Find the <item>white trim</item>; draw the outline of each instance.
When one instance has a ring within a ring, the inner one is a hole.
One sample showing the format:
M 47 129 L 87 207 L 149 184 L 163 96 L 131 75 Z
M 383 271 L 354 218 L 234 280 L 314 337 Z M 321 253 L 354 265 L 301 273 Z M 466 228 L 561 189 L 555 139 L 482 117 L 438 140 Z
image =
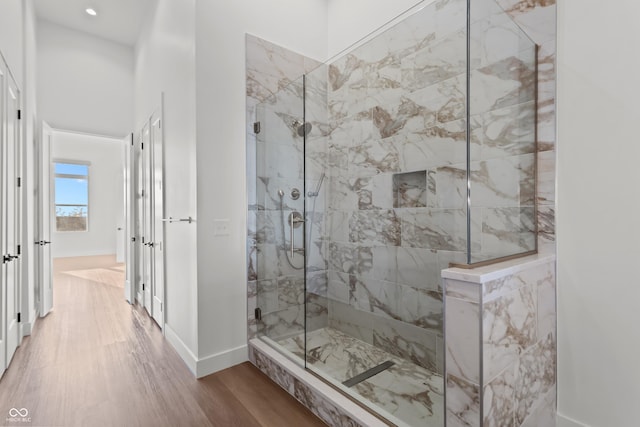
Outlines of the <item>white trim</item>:
M 26 322 L 22 323 L 21 321 L 20 328 L 20 341 L 19 346 L 22 342 L 22 339 L 27 336 L 31 335 L 32 326 L 32 322 Z
M 556 419 L 557 423 L 557 427 L 589 427 L 588 425 L 572 419 L 568 417 L 564 416 L 558 413 Z
M 165 323 L 164 333 L 167 341 L 171 344 L 193 374 L 195 375 L 197 370 L 197 358 L 169 325 Z
M 248 361 L 248 347 L 245 343 L 245 345 L 208 356 L 198 360 L 196 370 L 196 377 L 200 378 L 241 363 Z

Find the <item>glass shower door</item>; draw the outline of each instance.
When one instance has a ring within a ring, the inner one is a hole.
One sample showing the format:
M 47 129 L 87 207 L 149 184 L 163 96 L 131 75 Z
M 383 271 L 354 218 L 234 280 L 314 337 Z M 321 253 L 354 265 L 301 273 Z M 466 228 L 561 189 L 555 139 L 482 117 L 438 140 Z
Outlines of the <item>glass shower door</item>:
M 296 339 L 303 343 L 305 320 L 304 298 L 305 290 L 304 220 L 304 167 L 303 96 L 304 80 L 302 77 L 280 90 L 257 107 L 254 129 L 256 136 L 256 168 L 257 172 L 256 195 L 256 276 L 257 308 L 256 312 L 258 335 L 275 347 L 282 349 L 280 343 L 288 339 Z M 303 349 L 299 355 L 303 361 Z

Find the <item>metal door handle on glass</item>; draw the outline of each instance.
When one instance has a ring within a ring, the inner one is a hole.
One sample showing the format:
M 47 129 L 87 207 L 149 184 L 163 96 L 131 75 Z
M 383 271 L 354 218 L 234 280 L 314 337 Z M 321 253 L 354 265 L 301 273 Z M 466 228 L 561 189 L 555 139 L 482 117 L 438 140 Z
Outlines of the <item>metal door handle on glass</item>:
M 304 253 L 304 248 L 295 248 L 294 243 L 294 228 L 298 228 L 302 224 L 305 222 L 300 212 L 294 211 L 289 215 L 288 219 L 290 227 L 291 256 L 293 259 L 295 252 L 300 252 Z

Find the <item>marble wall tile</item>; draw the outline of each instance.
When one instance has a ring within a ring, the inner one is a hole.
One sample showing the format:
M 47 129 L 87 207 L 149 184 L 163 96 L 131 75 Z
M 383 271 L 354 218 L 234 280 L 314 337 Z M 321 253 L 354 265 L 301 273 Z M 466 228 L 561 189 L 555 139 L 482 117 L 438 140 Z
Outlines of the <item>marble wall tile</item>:
M 294 378 L 291 374 L 254 347 L 250 345 L 250 353 L 253 358 L 252 360 L 253 364 L 281 387 L 292 395 L 294 394 Z
M 427 207 L 427 171 L 418 171 L 409 173 L 397 174 L 393 175 L 393 182 L 394 208 L 404 208 Z
M 350 294 L 352 290 L 352 283 L 355 283 L 355 277 L 351 275 L 330 270 L 327 272 L 328 282 L 327 296 L 330 300 L 341 302 L 345 304 L 349 304 L 350 298 Z
M 514 363 L 486 385 L 483 388 L 483 393 L 482 397 L 483 403 L 483 427 L 503 427 L 514 426 L 515 412 L 515 397 L 518 369 L 518 363 Z
M 446 388 L 447 404 L 446 423 L 447 427 L 470 427 L 479 425 L 480 415 L 480 405 L 481 403 L 479 386 L 457 377 L 453 375 L 449 374 L 446 380 Z
M 538 327 L 537 336 L 541 338 L 551 335 L 556 336 L 556 319 L 557 315 L 556 300 L 556 273 L 554 264 L 548 264 L 540 269 L 540 271 L 537 282 L 538 292 Z
M 329 317 L 328 322 L 330 327 L 343 332 L 350 336 L 373 345 L 373 333 L 374 323 L 376 316 L 371 313 L 363 312 L 355 309 L 350 305 L 342 302 L 329 299 L 328 303 Z
M 304 57 L 298 54 L 247 33 L 245 42 L 246 56 L 247 82 L 246 93 L 248 98 L 263 100 L 275 94 L 281 89 L 289 84 L 292 79 L 301 76 L 304 69 Z
M 470 85 L 471 89 L 470 96 L 470 110 L 473 115 L 528 102 L 535 100 L 536 78 L 534 55 L 523 59 L 512 56 L 471 72 Z
M 258 306 L 257 301 L 257 281 L 247 281 L 247 308 L 248 330 L 248 339 L 250 340 L 256 337 L 258 328 L 257 327 L 258 322 L 255 316 L 255 310 Z
M 496 0 L 501 7 L 507 12 L 533 41 L 539 44 L 556 38 L 556 22 L 555 18 L 556 14 L 556 0 Z
M 555 253 L 555 243 L 556 239 L 555 232 L 555 206 L 547 206 L 543 205 L 538 207 L 538 251 L 541 253 Z
M 484 160 L 531 153 L 535 152 L 535 136 L 536 104 L 531 101 L 523 104 L 519 104 L 502 109 L 490 111 L 481 115 L 482 127 L 482 144 L 481 159 Z
M 358 196 L 358 209 L 363 210 L 386 209 L 393 209 L 394 205 L 393 181 L 394 175 L 390 173 L 383 173 L 368 177 L 361 177 L 357 179 L 357 184 L 354 188 Z
M 446 348 L 444 338 L 442 335 L 436 335 L 436 372 L 440 373 L 444 376 L 446 372 L 445 369 L 446 352 Z
M 542 43 L 539 48 L 538 55 L 538 139 L 539 151 L 555 150 L 556 109 L 555 106 L 556 82 L 556 43 L 554 38 Z
M 397 285 L 398 292 L 397 297 L 397 309 L 396 307 L 397 318 L 403 321 L 438 333 L 442 333 L 443 323 L 443 297 L 441 293 L 437 291 L 425 290 L 402 285 Z
M 489 381 L 494 378 L 504 369 L 515 362 L 523 351 L 536 342 L 537 334 L 537 286 L 529 284 L 513 292 L 483 305 L 482 321 L 483 337 L 484 381 Z
M 310 332 L 324 328 L 328 326 L 328 300 L 326 296 L 321 296 L 313 294 L 308 294 L 306 302 L 306 331 Z
M 439 167 L 429 171 L 430 185 L 428 189 L 427 204 L 430 208 L 457 209 L 466 209 L 467 203 L 467 177 L 466 164 L 459 164 L 457 165 L 450 165 Z
M 398 247 L 396 253 L 395 263 L 396 279 L 397 283 L 421 289 L 431 290 L 440 291 L 441 262 L 440 254 L 437 250 L 404 247 Z
M 275 312 L 280 309 L 279 296 L 278 281 L 275 279 L 265 279 L 256 281 L 256 299 L 257 307 L 259 307 L 264 314 Z
M 556 398 L 556 392 L 555 388 L 551 388 L 541 402 L 537 405 L 523 422 L 520 427 L 538 427 L 542 426 L 549 427 L 556 427 L 556 409 L 557 405 Z
M 473 251 L 472 254 L 475 261 L 497 257 L 521 253 L 534 250 L 536 241 L 535 230 L 535 209 L 531 207 L 506 207 L 502 208 L 483 208 L 480 213 L 477 208 L 472 210 L 472 218 L 480 214 L 482 218 L 482 245 L 481 252 Z
M 398 210 L 397 214 L 401 221 L 402 245 L 410 247 L 441 250 L 466 251 L 466 211 L 462 209 L 428 209 L 412 208 Z
M 271 313 L 263 314 L 261 324 L 258 330 L 259 335 L 265 335 L 272 339 L 277 340 L 285 338 L 303 333 L 305 324 L 304 310 L 304 306 L 292 306 L 286 309 L 276 311 Z
M 444 283 L 444 289 L 446 297 L 449 297 L 477 304 L 482 303 L 482 287 L 475 283 L 451 279 L 442 279 Z
M 296 378 L 294 378 L 294 397 L 301 403 L 312 411 L 317 416 L 330 425 L 349 427 L 365 427 L 343 412 L 332 402 L 311 391 L 308 386 Z
M 538 165 L 537 188 L 537 201 L 538 205 L 554 205 L 556 200 L 555 195 L 555 180 L 556 158 L 555 151 L 544 151 L 538 153 Z
M 520 357 L 518 376 L 515 395 L 517 404 L 515 415 L 516 415 L 516 425 L 521 425 L 525 420 L 533 411 L 538 404 L 545 398 L 546 393 L 554 387 L 556 383 L 556 357 L 557 359 L 555 337 L 550 333 L 546 338 L 542 339 Z
M 395 210 L 378 210 L 374 211 L 358 211 L 353 213 L 349 221 L 350 235 L 350 240 L 353 243 L 366 244 L 379 244 L 393 246 L 400 246 L 401 237 L 400 224 L 400 220 L 396 215 Z
M 304 305 L 305 279 L 301 274 L 297 276 L 281 277 L 278 278 L 277 283 L 278 309 L 286 309 L 290 307 L 300 306 Z
M 350 305 L 356 309 L 361 311 L 370 312 L 380 316 L 391 318 L 397 317 L 399 293 L 398 286 L 393 283 L 383 281 L 370 278 L 365 279 L 357 279 L 350 295 Z
M 480 308 L 479 304 L 450 297 L 446 298 L 445 320 L 446 324 L 445 337 L 447 374 L 462 378 L 475 384 L 480 383 L 480 356 L 481 352 L 480 345 Z
M 455 31 L 440 39 L 436 39 L 426 45 L 424 49 L 419 50 L 414 54 L 401 58 L 401 81 L 404 89 L 410 91 L 421 89 L 456 76 L 466 72 L 466 30 Z
M 401 358 L 412 362 L 417 365 L 436 373 L 444 374 L 438 370 L 437 358 L 436 354 L 437 348 L 437 333 L 396 320 L 377 317 L 374 320 L 373 341 L 373 345 Z

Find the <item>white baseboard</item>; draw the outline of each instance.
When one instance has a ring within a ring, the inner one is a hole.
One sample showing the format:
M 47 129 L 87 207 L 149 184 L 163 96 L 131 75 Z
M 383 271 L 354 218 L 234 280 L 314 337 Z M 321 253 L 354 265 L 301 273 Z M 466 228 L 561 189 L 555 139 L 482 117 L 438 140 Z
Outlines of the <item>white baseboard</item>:
M 197 361 L 196 377 L 200 378 L 241 363 L 248 361 L 248 347 L 246 344 L 239 347 L 205 357 Z
M 556 420 L 557 422 L 556 427 L 590 427 L 587 425 L 567 417 L 560 414 L 557 414 Z
M 193 374 L 196 375 L 197 369 L 197 358 L 173 330 L 169 325 L 165 323 L 165 327 L 164 332 L 166 340 L 171 344 Z
M 222 352 L 199 359 L 192 352 L 169 325 L 165 323 L 164 333 L 167 341 L 171 344 L 190 370 L 198 379 L 216 372 L 244 362 L 248 360 L 248 348 L 246 344 L 239 347 Z
M 23 322 L 25 323 L 20 323 L 20 331 L 21 337 L 25 337 L 31 335 L 32 325 L 32 323 L 30 322 Z

